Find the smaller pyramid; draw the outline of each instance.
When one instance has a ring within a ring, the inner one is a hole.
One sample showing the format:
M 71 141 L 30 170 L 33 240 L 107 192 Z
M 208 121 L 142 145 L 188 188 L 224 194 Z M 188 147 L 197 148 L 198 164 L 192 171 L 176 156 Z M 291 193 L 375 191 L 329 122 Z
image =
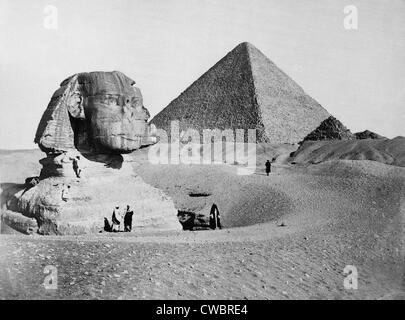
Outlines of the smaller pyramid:
M 349 140 L 356 139 L 356 136 L 351 133 L 349 129 L 348 129 L 338 120 L 334 116 L 330 116 L 321 123 L 315 130 L 310 133 L 304 138 L 302 142 L 307 141 L 331 140 Z
M 280 143 L 297 143 L 317 127 L 325 119 L 329 117 L 329 113 L 317 102 L 303 91 L 304 90 L 252 44 L 245 42 L 237 46 L 192 84 L 150 121 L 158 128 L 165 130 L 170 137 L 171 122 L 178 120 L 181 131 L 191 128 L 198 130 L 201 136 L 204 129 L 233 129 L 256 129 L 256 136 L 257 142 Z
M 356 138 L 357 139 L 361 140 L 362 139 L 379 139 L 386 138 L 376 133 L 369 130 L 364 130 L 366 131 L 358 132 L 354 134 Z

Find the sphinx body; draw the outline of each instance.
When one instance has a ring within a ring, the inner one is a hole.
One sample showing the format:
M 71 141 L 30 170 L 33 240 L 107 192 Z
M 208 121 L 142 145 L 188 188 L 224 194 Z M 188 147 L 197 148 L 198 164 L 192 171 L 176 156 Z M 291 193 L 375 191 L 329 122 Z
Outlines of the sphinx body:
M 133 226 L 170 229 L 180 229 L 176 216 L 177 212 L 170 198 L 166 197 L 161 191 L 147 184 L 133 172 L 130 153 L 135 150 L 155 142 L 147 122 L 150 113 L 143 105 L 142 93 L 134 86 L 135 82 L 121 72 L 112 72 L 95 72 L 75 74 L 62 82 L 59 89 L 55 91 L 38 127 L 34 141 L 47 156 L 39 161 L 42 165 L 39 183 L 32 187 L 21 190 L 13 194 L 7 202 L 7 210 L 20 213 L 28 218 L 35 219 L 38 224 L 38 232 L 42 234 L 76 234 L 98 232 L 103 229 L 104 217 L 110 217 L 113 209 L 118 206 L 123 209 L 128 205 L 135 211 Z

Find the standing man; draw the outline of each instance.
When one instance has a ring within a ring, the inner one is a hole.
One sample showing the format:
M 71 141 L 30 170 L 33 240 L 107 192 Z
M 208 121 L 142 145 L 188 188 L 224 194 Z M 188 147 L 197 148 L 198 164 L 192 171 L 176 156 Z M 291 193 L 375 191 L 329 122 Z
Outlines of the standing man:
M 79 177 L 80 179 L 81 169 L 79 164 L 80 158 L 80 156 L 78 156 L 73 159 L 73 168 L 75 173 L 78 179 Z
M 131 210 L 129 205 L 127 205 L 126 214 L 125 212 L 124 221 L 124 231 L 127 232 L 131 232 L 132 228 L 132 217 L 134 212 Z
M 214 204 L 213 204 L 210 211 L 209 221 L 209 225 L 210 229 L 211 229 L 215 230 L 216 228 L 215 210 L 216 205 Z
M 220 220 L 220 214 L 217 206 L 216 209 L 217 215 L 216 213 L 217 221 L 217 227 L 220 229 L 222 229 L 222 226 Z
M 121 220 L 121 216 L 119 212 L 119 206 L 115 206 L 117 207 L 113 210 L 112 217 L 112 231 L 116 232 L 120 231 L 120 227 L 121 223 L 120 218 Z
M 214 203 L 211 208 L 210 213 L 209 224 L 210 228 L 214 230 L 218 227 L 220 230 L 222 227 L 221 225 L 219 211 L 217 205 Z
M 269 176 L 269 174 L 271 171 L 271 163 L 268 159 L 265 164 L 266 170 L 266 175 Z

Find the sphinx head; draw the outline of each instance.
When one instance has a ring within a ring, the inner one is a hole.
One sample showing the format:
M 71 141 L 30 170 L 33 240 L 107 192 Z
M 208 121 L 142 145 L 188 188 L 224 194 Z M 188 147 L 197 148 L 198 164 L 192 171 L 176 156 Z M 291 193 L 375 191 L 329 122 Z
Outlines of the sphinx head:
M 137 149 L 146 144 L 150 144 L 148 137 L 149 132 L 147 122 L 150 113 L 143 105 L 143 101 L 140 89 L 134 86 L 135 82 L 122 73 L 117 71 L 111 72 L 95 72 L 75 74 L 62 82 L 60 87 L 54 94 L 41 120 L 36 133 L 35 141 L 43 151 L 48 152 L 65 151 L 69 149 L 77 149 L 82 152 L 111 153 L 127 153 Z

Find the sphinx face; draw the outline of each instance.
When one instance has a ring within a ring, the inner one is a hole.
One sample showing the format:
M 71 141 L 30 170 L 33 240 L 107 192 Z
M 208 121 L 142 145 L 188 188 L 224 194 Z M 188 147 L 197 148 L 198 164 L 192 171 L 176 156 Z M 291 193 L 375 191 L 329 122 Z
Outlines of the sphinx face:
M 150 115 L 145 107 L 144 109 L 142 96 L 140 91 L 137 87 L 133 87 L 133 81 L 121 73 L 114 72 L 110 73 L 103 73 L 101 77 L 99 73 L 90 73 L 79 79 L 79 83 L 82 89 L 83 95 L 83 106 L 86 122 L 87 132 L 87 136 L 91 146 L 101 152 L 112 151 L 118 153 L 123 153 L 130 152 L 141 147 L 143 138 L 147 132 L 147 121 Z
M 142 95 L 138 87 L 133 86 L 135 82 L 122 73 L 117 71 L 112 72 L 101 72 L 79 73 L 63 81 L 60 88 L 56 90 L 42 118 L 37 130 L 35 141 L 44 152 L 58 153 L 73 149 L 77 149 L 82 152 L 110 153 L 127 153 L 139 148 L 144 144 L 154 143 L 149 140 L 147 121 L 149 117 L 149 113 L 143 105 Z

